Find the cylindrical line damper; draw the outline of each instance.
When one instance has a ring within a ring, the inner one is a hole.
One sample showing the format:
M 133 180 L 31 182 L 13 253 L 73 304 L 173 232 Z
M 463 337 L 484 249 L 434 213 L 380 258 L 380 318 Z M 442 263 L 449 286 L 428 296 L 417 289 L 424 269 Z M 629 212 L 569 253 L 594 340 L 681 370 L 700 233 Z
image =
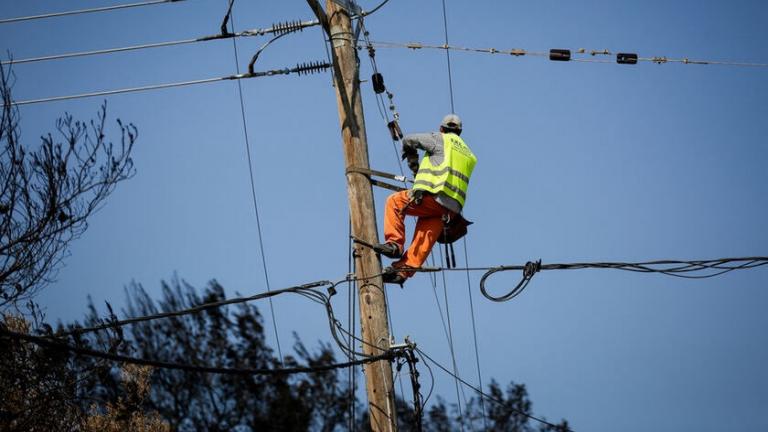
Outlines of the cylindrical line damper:
M 392 140 L 394 141 L 398 141 L 403 138 L 403 133 L 400 128 L 398 123 L 397 120 L 392 120 L 387 125 L 391 135 Z
M 616 62 L 619 64 L 637 64 L 638 60 L 638 55 L 634 53 L 618 53 L 616 57 Z
M 382 74 L 381 74 L 377 72 L 372 75 L 372 82 L 374 91 L 376 94 L 380 94 L 386 91 Z
M 550 49 L 549 59 L 553 61 L 569 61 L 571 58 L 571 51 L 567 49 Z

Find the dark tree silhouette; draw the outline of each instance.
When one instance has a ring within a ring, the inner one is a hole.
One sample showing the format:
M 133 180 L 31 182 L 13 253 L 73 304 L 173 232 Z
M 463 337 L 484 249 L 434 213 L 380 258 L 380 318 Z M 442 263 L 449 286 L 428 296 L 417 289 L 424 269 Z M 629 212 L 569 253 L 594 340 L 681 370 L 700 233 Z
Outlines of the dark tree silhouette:
M 88 122 L 77 121 L 68 113 L 56 121 L 57 136 L 43 135 L 39 146 L 32 148 L 20 143 L 19 111 L 13 103 L 11 92 L 14 75 L 0 64 L 0 95 L 3 105 L 0 115 L 0 307 L 12 305 L 23 299 L 29 298 L 53 279 L 71 241 L 78 238 L 86 230 L 88 218 L 103 205 L 118 183 L 131 177 L 135 172 L 130 154 L 137 136 L 137 129 L 131 124 L 125 124 L 117 120 L 121 133 L 121 143 L 115 147 L 105 136 L 106 116 L 106 102 L 102 106 L 95 119 Z
M 0 404 L 0 430 L 38 430 L 255 431 L 370 431 L 367 408 L 359 402 L 339 371 L 274 376 L 256 375 L 239 376 L 195 373 L 158 368 L 152 369 L 134 368 L 88 357 L 77 357 L 53 348 L 43 348 L 0 335 L 0 341 L 6 349 L 0 350 L 0 388 L 5 389 Z M 321 343 L 311 351 L 297 337 L 292 355 L 285 356 L 283 365 L 266 343 L 262 317 L 254 304 L 239 304 L 204 310 L 195 314 L 141 322 L 126 327 L 67 337 L 69 344 L 153 360 L 230 368 L 277 368 L 303 365 L 318 366 L 339 363 L 330 345 Z M 419 423 L 415 420 L 413 403 L 400 398 L 410 396 L 407 390 L 395 400 L 399 431 L 447 432 L 461 429 L 512 432 L 551 432 L 568 430 L 565 420 L 554 428 L 532 421 L 524 414 L 531 414 L 532 405 L 524 385 L 511 383 L 504 390 L 493 380 L 488 389 L 485 422 L 477 396 L 471 397 L 459 417 L 457 407 L 436 396 Z M 128 302 L 123 314 L 132 317 L 186 309 L 206 303 L 226 300 L 224 289 L 213 280 L 200 292 L 177 277 L 163 284 L 161 298 L 154 301 L 139 284 L 133 283 L 126 290 Z M 45 325 L 37 325 L 38 331 L 32 331 L 7 314 L 0 323 L 0 329 L 62 336 Z M 98 325 L 116 318 L 110 307 L 105 320 L 91 303 L 84 325 Z M 351 415 L 353 405 L 357 408 L 353 422 Z M 76 323 L 66 327 L 71 330 L 81 326 Z
M 245 430 L 335 431 L 347 423 L 350 403 L 348 383 L 341 381 L 336 371 L 286 376 L 236 376 L 192 373 L 170 370 L 156 369 L 151 376 L 151 392 L 145 407 L 158 412 L 176 431 L 202 430 L 214 431 Z M 145 358 L 192 364 L 237 368 L 279 368 L 283 366 L 266 343 L 261 315 L 253 304 L 241 304 L 207 310 L 196 314 L 136 324 L 124 329 L 124 341 L 120 349 L 123 353 Z M 200 294 L 191 286 L 176 278 L 162 284 L 162 298 L 155 302 L 139 284 L 131 284 L 127 290 L 128 300 L 125 313 L 128 317 L 189 308 L 204 303 L 221 301 L 226 298 L 222 286 L 213 281 Z M 330 346 L 321 344 L 316 352 L 312 352 L 298 339 L 294 347 L 296 355 L 285 356 L 285 368 L 300 365 L 319 366 L 337 362 Z M 111 398 L 115 391 L 116 380 L 111 377 L 89 382 L 89 393 Z M 88 320 L 92 323 L 99 321 L 93 308 Z

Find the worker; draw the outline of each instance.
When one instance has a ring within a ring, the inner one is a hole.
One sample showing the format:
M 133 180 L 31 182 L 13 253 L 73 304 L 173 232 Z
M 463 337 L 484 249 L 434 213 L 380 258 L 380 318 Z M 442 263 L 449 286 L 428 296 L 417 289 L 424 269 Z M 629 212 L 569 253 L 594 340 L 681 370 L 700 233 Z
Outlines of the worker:
M 382 255 L 397 260 L 383 275 L 385 283 L 403 284 L 415 272 L 404 270 L 398 272 L 398 268 L 420 268 L 441 234 L 445 221 L 460 213 L 465 203 L 469 180 L 477 160 L 475 156 L 460 136 L 462 132 L 462 122 L 457 114 L 449 114 L 443 118 L 438 132 L 405 135 L 402 144 L 402 157 L 408 161 L 408 165 L 415 175 L 414 185 L 412 189 L 391 194 L 386 201 L 384 227 L 384 243 L 375 245 L 374 249 Z M 405 228 L 404 219 L 406 215 L 418 216 L 413 238 L 409 248 L 404 251 L 405 237 Z M 420 164 L 417 150 L 423 150 L 425 154 Z

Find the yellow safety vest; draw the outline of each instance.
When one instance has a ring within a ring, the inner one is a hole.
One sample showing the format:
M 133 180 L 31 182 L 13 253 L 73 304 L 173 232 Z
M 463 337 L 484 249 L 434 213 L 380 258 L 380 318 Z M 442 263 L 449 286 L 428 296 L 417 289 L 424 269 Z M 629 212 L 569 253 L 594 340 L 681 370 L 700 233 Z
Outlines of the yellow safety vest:
M 425 156 L 421 162 L 414 183 L 414 190 L 424 190 L 433 194 L 442 193 L 456 200 L 463 207 L 465 203 L 469 180 L 475 166 L 477 159 L 470 149 L 458 135 L 451 133 L 443 133 L 444 158 L 441 164 L 436 166 L 431 163 L 429 156 Z

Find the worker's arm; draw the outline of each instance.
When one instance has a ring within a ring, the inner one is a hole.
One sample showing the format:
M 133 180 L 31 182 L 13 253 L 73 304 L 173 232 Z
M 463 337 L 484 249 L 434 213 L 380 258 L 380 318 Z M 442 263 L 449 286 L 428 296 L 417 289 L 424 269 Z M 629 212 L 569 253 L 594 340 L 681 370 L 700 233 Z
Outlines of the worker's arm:
M 436 132 L 426 133 L 409 134 L 404 137 L 402 143 L 404 154 L 411 153 L 415 153 L 418 149 L 423 150 L 430 155 L 434 154 L 442 143 L 442 138 L 440 134 Z
M 421 134 L 409 134 L 403 138 L 402 159 L 406 160 L 409 168 L 413 172 L 414 176 L 418 173 L 419 163 L 418 149 L 424 150 L 429 155 L 433 154 L 435 150 L 435 145 L 436 137 L 430 133 L 423 133 Z

